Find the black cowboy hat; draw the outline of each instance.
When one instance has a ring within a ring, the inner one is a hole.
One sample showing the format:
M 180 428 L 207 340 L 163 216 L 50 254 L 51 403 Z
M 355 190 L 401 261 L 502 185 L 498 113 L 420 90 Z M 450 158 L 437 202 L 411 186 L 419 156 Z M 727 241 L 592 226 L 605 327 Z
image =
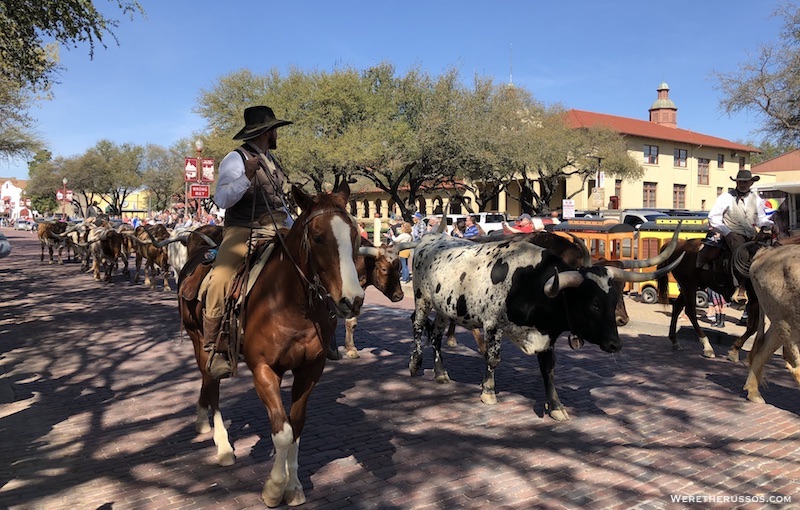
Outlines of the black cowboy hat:
M 758 181 L 761 177 L 757 175 L 752 175 L 750 170 L 739 170 L 735 178 L 731 177 L 729 178 L 733 181 Z
M 248 140 L 256 137 L 269 130 L 292 123 L 291 121 L 276 119 L 272 109 L 266 106 L 255 106 L 246 108 L 244 112 L 245 127 L 240 130 L 233 138 L 235 140 Z

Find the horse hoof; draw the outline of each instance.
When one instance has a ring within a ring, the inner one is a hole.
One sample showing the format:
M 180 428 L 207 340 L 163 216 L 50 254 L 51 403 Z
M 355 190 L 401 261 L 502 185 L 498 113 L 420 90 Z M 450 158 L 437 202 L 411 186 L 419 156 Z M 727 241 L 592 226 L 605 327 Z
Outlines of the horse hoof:
M 702 355 L 706 358 L 715 358 L 715 354 L 713 350 L 704 350 Z
M 351 349 L 353 350 L 347 350 L 345 354 L 349 359 L 356 359 L 360 357 L 359 352 L 355 349 Z
M 563 409 L 557 409 L 551 410 L 549 414 L 554 420 L 559 421 L 566 421 L 571 420 L 566 410 L 562 408 Z
M 482 393 L 481 396 L 481 400 L 484 404 L 491 405 L 495 405 L 497 402 L 496 395 L 493 393 Z
M 272 508 L 276 507 L 280 505 L 283 499 L 283 491 L 271 480 L 267 480 L 264 486 L 262 493 L 262 498 L 264 502 L 268 507 Z
M 752 402 L 760 404 L 764 404 L 766 402 L 765 401 L 761 395 L 757 393 L 754 393 L 748 392 L 747 399 Z
M 728 351 L 727 359 L 733 362 L 738 363 L 739 361 L 739 350 L 735 349 L 732 349 Z
M 328 350 L 326 354 L 327 359 L 332 360 L 337 360 L 341 359 L 341 357 L 339 353 L 337 348 L 337 350 Z
M 458 345 L 458 343 L 455 337 L 452 337 L 447 339 L 446 344 L 449 347 L 454 347 Z
M 303 488 L 287 490 L 284 493 L 284 500 L 288 506 L 292 507 L 301 505 L 306 502 L 306 498 L 302 489 Z
M 233 451 L 227 451 L 225 452 L 219 452 L 217 457 L 217 461 L 220 466 L 232 466 L 235 462 L 235 456 Z
M 447 384 L 451 382 L 451 380 L 447 372 L 443 372 L 445 373 L 436 376 L 436 381 L 441 384 Z

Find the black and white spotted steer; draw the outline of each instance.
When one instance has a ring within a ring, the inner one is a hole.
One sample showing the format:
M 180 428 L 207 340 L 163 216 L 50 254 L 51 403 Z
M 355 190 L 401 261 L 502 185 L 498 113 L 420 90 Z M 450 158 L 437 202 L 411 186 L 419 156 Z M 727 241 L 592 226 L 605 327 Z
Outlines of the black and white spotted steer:
M 500 361 L 500 340 L 507 337 L 526 354 L 537 354 L 545 385 L 547 410 L 555 420 L 570 419 L 558 397 L 553 382 L 555 359 L 553 348 L 556 339 L 564 332 L 571 332 L 578 343 L 585 340 L 598 345 L 606 352 L 618 352 L 622 347 L 615 320 L 615 307 L 618 300 L 617 288 L 611 284 L 612 280 L 645 281 L 671 270 L 674 264 L 652 273 L 631 272 L 617 267 L 595 266 L 573 269 L 558 256 L 541 247 L 525 242 L 503 240 L 478 244 L 444 235 L 428 235 L 417 245 L 413 260 L 415 311 L 413 316 L 414 346 L 409 365 L 412 377 L 422 365 L 422 337 L 430 312 L 435 311 L 436 317 L 429 333 L 434 352 L 434 371 L 438 382 L 450 382 L 441 355 L 442 334 L 449 318 L 467 329 L 483 328 L 486 336 L 486 371 L 483 379 L 481 400 L 488 404 L 496 403 L 494 372 Z

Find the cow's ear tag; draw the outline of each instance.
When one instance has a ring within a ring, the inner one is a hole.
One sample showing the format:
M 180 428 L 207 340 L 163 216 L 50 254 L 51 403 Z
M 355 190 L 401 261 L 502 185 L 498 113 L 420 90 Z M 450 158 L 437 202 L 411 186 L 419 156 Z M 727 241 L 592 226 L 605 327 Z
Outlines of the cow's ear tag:
M 570 346 L 573 350 L 576 350 L 580 348 L 584 345 L 584 340 L 581 338 L 572 334 L 568 334 L 568 342 Z
M 205 255 L 205 259 L 209 261 L 213 260 L 216 258 L 218 251 L 217 249 L 210 249 L 206 251 Z

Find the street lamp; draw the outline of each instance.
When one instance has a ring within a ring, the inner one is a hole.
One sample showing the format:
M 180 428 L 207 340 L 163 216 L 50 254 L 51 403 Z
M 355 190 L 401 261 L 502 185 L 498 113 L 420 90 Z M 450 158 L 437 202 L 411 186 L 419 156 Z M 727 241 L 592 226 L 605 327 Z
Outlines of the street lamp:
M 67 186 L 68 180 L 65 176 L 62 180 L 63 185 L 62 206 L 62 221 L 66 221 L 66 216 Z
M 202 160 L 201 156 L 204 145 L 203 140 L 198 138 L 195 142 L 195 146 L 197 153 L 197 169 L 198 181 L 201 182 L 202 180 Z M 198 221 L 202 221 L 200 212 L 201 208 L 201 203 L 199 197 L 196 201 L 196 213 Z

